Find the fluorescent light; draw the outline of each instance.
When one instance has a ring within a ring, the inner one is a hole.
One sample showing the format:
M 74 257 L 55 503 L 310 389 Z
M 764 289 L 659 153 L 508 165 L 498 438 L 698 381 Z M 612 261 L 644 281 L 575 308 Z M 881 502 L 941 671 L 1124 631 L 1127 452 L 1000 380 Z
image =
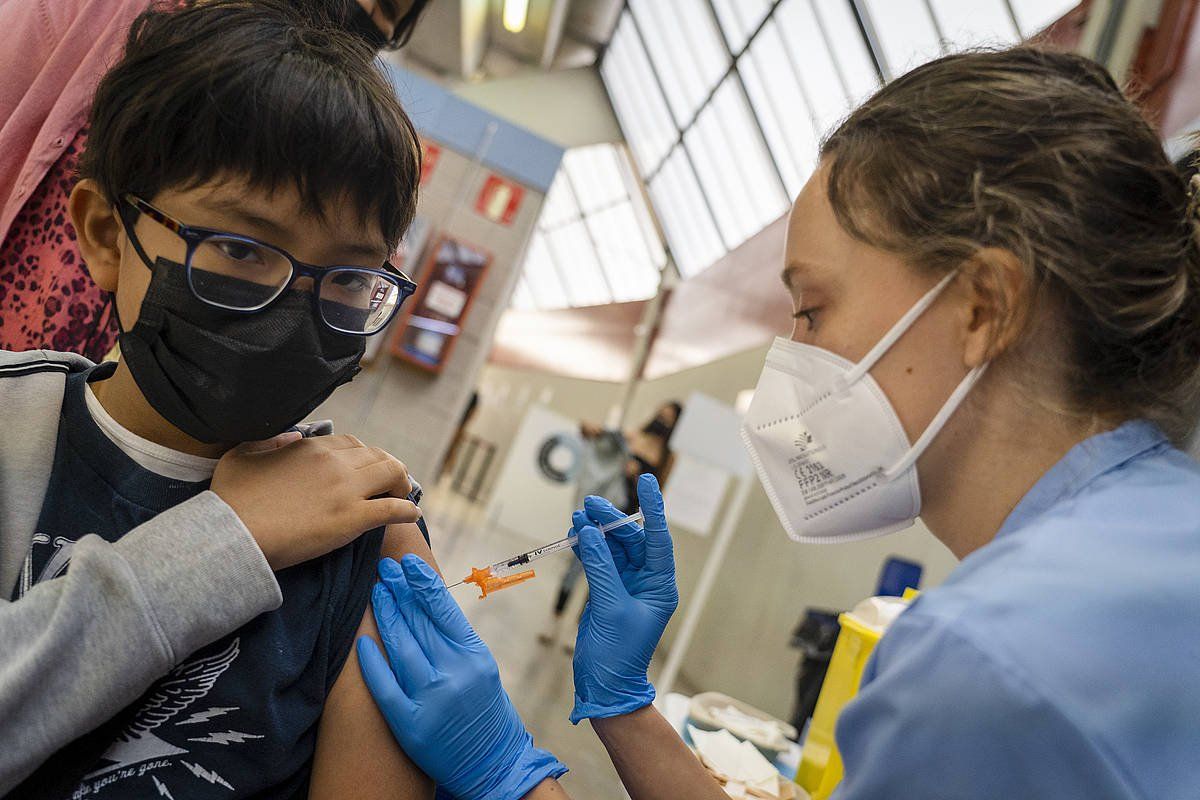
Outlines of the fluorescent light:
M 526 24 L 528 11 L 528 0 L 504 0 L 502 19 L 503 26 L 508 31 L 515 34 L 520 33 L 524 30 Z

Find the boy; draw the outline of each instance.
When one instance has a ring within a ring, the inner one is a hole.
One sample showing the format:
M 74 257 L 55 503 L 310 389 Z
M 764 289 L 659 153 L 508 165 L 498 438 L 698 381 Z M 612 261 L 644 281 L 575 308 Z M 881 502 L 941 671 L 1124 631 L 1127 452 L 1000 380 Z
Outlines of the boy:
M 357 372 L 366 336 L 381 330 L 416 286 L 386 262 L 413 217 L 420 152 L 414 131 L 366 47 L 342 34 L 310 28 L 276 0 L 211 0 L 179 11 L 149 11 L 134 22 L 124 58 L 103 78 L 94 100 L 89 140 L 68 208 L 89 273 L 113 298 L 121 329 L 121 361 L 92 367 L 69 361 L 54 459 L 28 558 L 13 599 L 63 574 L 82 531 L 111 541 L 203 492 L 228 466 L 216 459 L 239 442 L 268 439 L 290 428 Z M 179 664 L 123 712 L 60 750 L 13 792 L 15 796 L 169 797 L 316 796 L 428 796 L 429 786 L 396 746 L 368 696 L 349 648 L 357 631 L 374 631 L 365 607 L 380 549 L 389 554 L 429 551 L 414 524 L 379 529 L 330 554 L 280 571 L 281 606 L 192 654 L 179 653 Z M 409 481 L 397 461 L 344 435 L 283 446 L 322 449 L 325 460 L 354 465 L 379 495 L 398 495 Z M 329 487 L 329 516 L 343 514 L 337 486 Z

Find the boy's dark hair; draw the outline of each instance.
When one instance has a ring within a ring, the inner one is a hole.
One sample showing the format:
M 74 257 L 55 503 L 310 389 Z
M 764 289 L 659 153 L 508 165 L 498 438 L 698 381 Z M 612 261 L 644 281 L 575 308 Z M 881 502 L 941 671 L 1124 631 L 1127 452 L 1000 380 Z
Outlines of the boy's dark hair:
M 330 204 L 352 202 L 362 216 L 375 215 L 390 249 L 399 244 L 415 213 L 420 170 L 420 148 L 416 132 L 365 42 L 331 27 L 318 27 L 280 0 L 210 0 L 202 4 L 171 10 L 155 8 L 140 15 L 131 27 L 124 56 L 101 80 L 92 106 L 89 138 L 81 159 L 80 175 L 97 181 L 111 201 L 130 191 L 149 199 L 164 189 L 193 187 L 226 175 L 242 178 L 252 186 L 270 191 L 293 184 L 306 211 L 322 216 Z

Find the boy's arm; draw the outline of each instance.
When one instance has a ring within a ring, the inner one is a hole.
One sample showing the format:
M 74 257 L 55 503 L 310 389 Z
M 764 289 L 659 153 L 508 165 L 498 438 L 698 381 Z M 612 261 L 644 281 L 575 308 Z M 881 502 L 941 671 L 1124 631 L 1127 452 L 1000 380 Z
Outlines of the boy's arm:
M 398 745 L 363 681 L 356 651 L 352 649 L 327 699 L 320 724 L 309 795 L 312 799 L 353 797 L 357 800 L 427 798 L 433 797 L 433 782 L 418 769 Z M 415 553 L 436 567 L 432 554 L 416 524 L 389 525 L 382 546 L 382 555 L 398 559 L 405 553 Z M 365 634 L 380 640 L 369 603 L 355 637 Z
M 0 743 L 0 795 L 4 795 L 59 748 L 97 726 L 138 698 L 150 685 L 191 652 L 280 604 L 281 598 L 274 576 L 250 533 L 229 506 L 208 491 L 152 519 L 113 544 L 86 535 L 73 546 L 70 569 L 63 577 L 36 585 L 17 602 L 0 601 Z M 179 548 L 180 530 L 189 532 L 188 547 Z

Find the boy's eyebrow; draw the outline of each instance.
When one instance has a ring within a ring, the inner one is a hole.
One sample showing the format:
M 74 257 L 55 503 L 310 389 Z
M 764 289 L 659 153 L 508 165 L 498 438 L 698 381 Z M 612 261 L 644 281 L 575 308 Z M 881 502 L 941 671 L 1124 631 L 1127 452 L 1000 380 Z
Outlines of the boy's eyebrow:
M 381 243 L 377 246 L 373 246 L 361 243 L 345 244 L 344 251 L 349 254 L 356 257 L 360 256 L 366 259 L 379 259 L 388 249 L 385 244 Z
M 198 203 L 218 212 L 235 216 L 266 232 L 269 237 L 278 242 L 286 242 L 292 234 L 282 223 L 259 214 L 240 203 L 236 198 L 216 195 L 196 199 Z M 341 249 L 350 256 L 376 259 L 389 248 L 382 242 L 377 246 L 357 242 L 345 244 Z
M 289 232 L 286 227 L 278 222 L 255 212 L 243 205 L 235 197 L 209 196 L 197 198 L 196 202 L 214 211 L 231 215 L 244 220 L 258 228 L 266 231 L 273 237 L 282 240 L 287 240 Z

